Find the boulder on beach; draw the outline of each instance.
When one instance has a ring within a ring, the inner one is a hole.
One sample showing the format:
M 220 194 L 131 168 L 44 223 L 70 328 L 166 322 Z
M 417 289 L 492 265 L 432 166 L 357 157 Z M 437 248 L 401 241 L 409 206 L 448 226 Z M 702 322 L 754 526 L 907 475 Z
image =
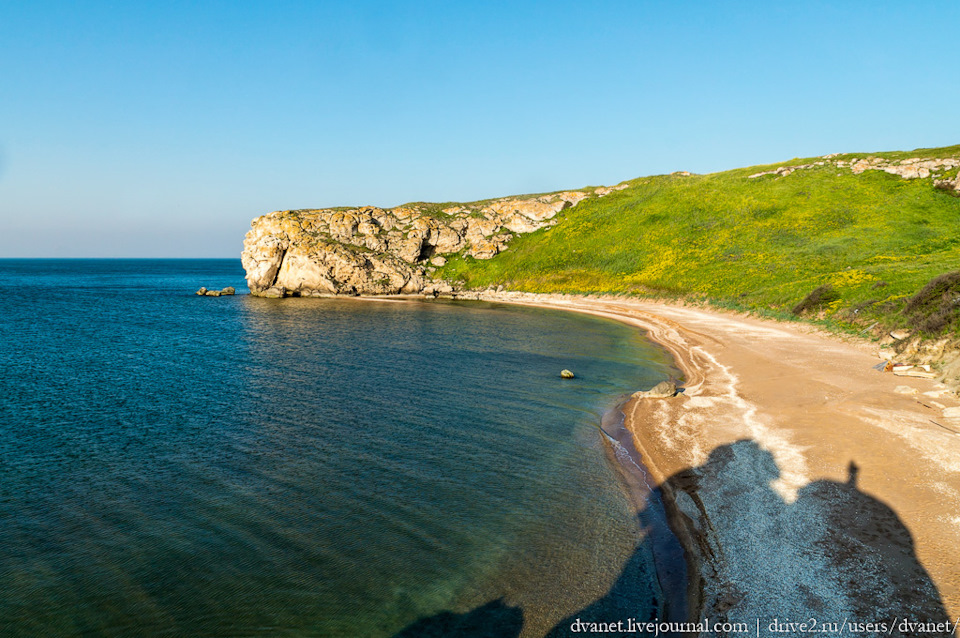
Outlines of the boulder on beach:
M 641 391 L 635 392 L 632 396 L 632 398 L 667 398 L 675 396 L 679 390 L 673 381 L 662 381 L 648 391 Z
M 566 379 L 573 379 L 575 376 L 573 372 L 567 369 L 563 369 L 560 374 L 561 378 Z

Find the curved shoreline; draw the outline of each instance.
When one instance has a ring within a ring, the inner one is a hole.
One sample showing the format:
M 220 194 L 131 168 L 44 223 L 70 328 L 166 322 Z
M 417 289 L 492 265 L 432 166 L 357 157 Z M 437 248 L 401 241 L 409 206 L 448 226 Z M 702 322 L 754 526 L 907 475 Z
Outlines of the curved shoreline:
M 627 407 L 637 402 L 628 395 L 603 415 L 599 429 L 606 439 L 604 443 L 611 456 L 610 462 L 617 468 L 638 514 L 645 519 L 654 545 L 653 551 L 656 575 L 665 597 L 663 621 L 675 623 L 694 622 L 702 615 L 703 583 L 701 576 L 701 559 L 694 549 L 706 542 L 683 520 L 675 506 L 671 495 L 662 489 L 665 475 L 658 470 L 653 457 L 642 446 L 642 439 L 628 423 L 637 418 L 635 406 L 628 418 Z M 622 315 L 595 309 L 562 307 L 562 309 L 615 320 L 645 330 L 651 342 L 667 351 L 685 380 L 701 378 L 697 370 L 683 367 L 684 359 L 672 340 L 652 338 L 657 327 Z M 556 305 L 539 298 L 531 300 L 529 295 L 520 300 L 514 292 L 466 299 L 558 309 Z M 422 296 L 412 295 L 371 296 L 351 297 L 362 301 L 399 303 L 424 300 Z M 624 446 L 629 459 L 644 476 L 639 476 L 612 449 L 615 444 Z M 677 583 L 677 562 L 683 562 L 683 584 Z M 631 439 L 623 441 L 620 431 Z
M 621 426 L 632 438 L 632 445 L 639 458 L 633 459 L 652 480 L 643 480 L 644 490 L 635 490 L 633 485 L 628 486 L 637 507 L 660 506 L 668 529 L 652 530 L 653 534 L 668 534 L 681 545 L 686 569 L 684 591 L 679 593 L 685 612 L 682 617 L 676 617 L 677 609 L 669 609 L 665 622 L 695 622 L 705 615 L 703 568 L 706 558 L 701 548 L 709 546 L 709 540 L 686 520 L 676 504 L 675 496 L 665 483 L 666 473 L 660 469 L 665 463 L 645 448 L 643 436 L 639 435 L 637 426 L 656 416 L 652 414 L 658 400 L 646 401 L 629 397 L 610 411 L 621 416 Z M 580 306 L 558 305 L 552 297 L 530 299 L 531 295 L 525 295 L 520 300 L 515 293 L 484 295 L 480 299 L 487 301 L 567 310 L 615 320 L 644 330 L 651 341 L 669 353 L 675 366 L 681 371 L 685 389 L 689 391 L 701 385 L 705 379 L 701 369 L 691 365 L 688 357 L 684 356 L 683 345 L 677 338 L 679 333 L 671 335 L 665 333 L 669 326 L 612 311 L 608 308 L 592 308 Z M 667 577 L 662 572 L 662 565 L 658 565 L 657 570 L 662 588 Z M 601 431 L 608 436 L 614 434 L 601 425 Z M 629 472 L 620 461 L 621 471 Z M 579 298 L 580 303 L 587 302 L 587 298 Z M 667 584 L 667 588 L 677 588 L 674 584 Z
M 650 339 L 668 351 L 687 380 L 686 392 L 672 400 L 631 399 L 625 405 L 625 420 L 670 514 L 672 528 L 688 551 L 691 620 L 741 622 L 750 627 L 780 619 L 814 619 L 836 634 L 842 622 L 881 623 L 880 633 L 891 633 L 895 622 L 927 622 L 926 635 L 960 636 L 960 572 L 960 423 L 944 412 L 960 403 L 945 387 L 927 379 L 899 377 L 874 370 L 876 346 L 863 340 L 843 340 L 804 324 L 787 324 L 720 311 L 629 298 L 482 292 L 462 294 L 456 298 L 567 310 L 614 319 L 645 330 Z M 952 623 L 946 631 L 930 629 Z M 915 630 L 898 627 L 901 635 Z
M 942 429 L 938 405 L 954 406 L 959 403 L 930 380 L 899 378 L 873 371 L 869 343 L 847 343 L 800 325 L 789 325 L 725 313 L 637 300 L 515 293 L 479 294 L 480 300 L 562 309 L 614 319 L 646 330 L 649 338 L 670 352 L 686 380 L 686 393 L 672 400 L 630 399 L 624 407 L 626 425 L 662 495 L 672 528 L 688 551 L 690 620 L 798 618 L 820 609 L 822 614 L 882 619 L 956 620 L 960 613 L 960 559 L 954 549 L 960 545 L 960 437 Z M 754 573 L 750 562 L 768 560 L 773 555 L 782 556 L 775 574 Z M 767 589 L 785 585 L 798 591 L 772 597 Z M 881 576 L 875 582 L 860 572 L 866 568 Z M 770 530 L 794 530 L 778 538 Z

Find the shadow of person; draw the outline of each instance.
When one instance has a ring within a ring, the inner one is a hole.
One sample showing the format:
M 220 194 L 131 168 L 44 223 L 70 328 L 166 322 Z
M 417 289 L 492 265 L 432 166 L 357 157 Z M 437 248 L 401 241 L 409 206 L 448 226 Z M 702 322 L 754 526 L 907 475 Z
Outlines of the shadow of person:
M 660 625 L 656 633 L 663 636 L 693 635 L 696 631 L 685 607 L 677 610 L 676 600 L 659 606 L 653 601 L 641 601 L 636 598 L 641 579 L 662 581 L 661 574 L 644 573 L 657 563 L 647 557 L 670 530 L 656 528 L 654 513 L 661 502 L 670 514 L 672 526 L 686 548 L 686 573 L 692 580 L 683 599 L 692 596 L 694 605 L 700 600 L 700 565 L 704 564 L 711 583 L 721 583 L 709 591 L 709 618 L 725 621 L 727 611 L 742 603 L 747 594 L 735 579 L 749 561 L 770 562 L 771 558 L 759 552 L 758 538 L 771 539 L 782 535 L 789 515 L 782 499 L 769 485 L 781 475 L 774 457 L 752 441 L 740 441 L 714 449 L 703 465 L 678 472 L 652 491 L 645 509 L 640 515 L 642 524 L 651 534 L 641 543 L 610 591 L 595 602 L 564 619 L 547 634 L 550 638 L 583 634 L 581 623 L 596 624 L 631 620 L 637 624 L 668 621 L 676 624 Z M 604 635 L 622 636 L 649 635 L 643 629 L 637 630 L 628 626 L 610 631 L 603 629 Z M 657 615 L 666 607 L 678 612 L 667 619 Z M 770 578 L 765 590 L 777 591 L 776 578 Z M 781 548 L 770 546 L 769 554 L 775 554 Z M 697 559 L 691 560 L 691 547 Z
M 501 598 L 462 614 L 445 611 L 429 617 L 419 619 L 396 634 L 392 638 L 516 638 L 520 634 L 523 624 L 523 614 L 520 608 L 506 605 Z
M 860 618 L 898 618 L 907 623 L 922 623 L 928 626 L 921 630 L 902 623 L 893 630 L 893 635 L 922 633 L 927 636 L 954 636 L 950 631 L 930 631 L 936 624 L 948 622 L 947 613 L 934 583 L 916 556 L 912 535 L 892 508 L 861 491 L 858 486 L 859 466 L 851 460 L 846 483 L 822 480 L 811 483 L 800 490 L 795 506 L 799 512 L 809 507 L 819 513 L 816 523 L 822 530 L 821 546 L 834 567 L 834 573 L 850 597 L 855 615 Z
M 892 508 L 858 489 L 859 466 L 851 462 L 846 482 L 818 480 L 798 490 L 794 502 L 787 502 L 773 486 L 781 473 L 773 455 L 750 439 L 716 447 L 702 465 L 677 472 L 652 491 L 650 504 L 662 501 L 685 548 L 690 585 L 688 589 L 700 617 L 683 619 L 690 623 L 707 618 L 707 635 L 738 635 L 736 628 L 716 629 L 716 623 L 743 623 L 774 635 L 813 633 L 949 637 L 954 636 L 939 591 L 917 558 L 911 534 Z M 656 545 L 649 536 L 639 543 L 608 593 L 556 624 L 546 635 L 550 638 L 588 633 L 582 624 L 664 621 L 656 615 L 665 608 L 655 592 L 641 585 L 655 579 Z M 523 612 L 496 600 L 463 615 L 446 612 L 414 622 L 393 638 L 519 636 L 523 625 Z M 659 636 L 691 635 L 692 627 L 660 629 Z M 609 636 L 646 635 L 630 628 L 603 632 Z M 810 630 L 791 629 L 788 623 L 814 622 Z M 640 515 L 644 529 L 651 531 L 650 510 Z
M 893 623 L 898 619 L 925 623 L 927 636 L 951 636 L 951 632 L 936 633 L 938 622 L 946 630 L 947 615 L 939 593 L 915 554 L 910 532 L 892 509 L 857 488 L 859 468 L 851 462 L 846 483 L 820 479 L 799 490 L 790 504 L 772 487 L 781 474 L 772 454 L 750 439 L 714 448 L 704 464 L 674 474 L 657 489 L 674 514 L 674 524 L 688 551 L 693 576 L 702 575 L 701 617 L 749 624 L 769 628 L 771 622 L 815 620 L 821 629 L 828 623 Z M 916 630 L 888 626 L 880 633 L 909 634 Z
M 726 621 L 728 609 L 741 606 L 747 594 L 741 574 L 751 572 L 754 588 L 764 592 L 774 592 L 782 586 L 782 581 L 772 570 L 766 571 L 763 566 L 775 567 L 785 549 L 767 541 L 789 535 L 789 516 L 783 499 L 770 485 L 780 477 L 780 471 L 772 454 L 750 439 L 714 448 L 703 465 L 682 470 L 666 480 L 655 490 L 672 513 L 673 526 L 687 549 L 688 571 L 692 580 L 690 589 L 695 597 L 707 596 L 699 602 L 705 607 L 703 614 Z M 705 578 L 708 590 L 701 592 L 701 578 Z M 764 601 L 771 607 L 773 601 Z

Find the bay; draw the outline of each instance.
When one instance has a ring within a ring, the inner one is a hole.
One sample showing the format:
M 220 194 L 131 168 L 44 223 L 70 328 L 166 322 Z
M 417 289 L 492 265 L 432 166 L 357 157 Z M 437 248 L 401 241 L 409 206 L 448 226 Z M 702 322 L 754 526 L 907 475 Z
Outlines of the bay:
M 0 260 L 0 605 L 4 635 L 243 636 L 546 635 L 589 606 L 605 603 L 610 613 L 652 619 L 662 601 L 644 534 L 598 425 L 623 394 L 673 375 L 669 357 L 634 329 L 606 319 L 541 309 L 475 302 L 440 301 L 401 302 L 348 299 L 261 299 L 247 296 L 239 260 Z M 194 289 L 236 286 L 235 297 L 197 297 Z M 576 371 L 577 379 L 560 380 L 563 367 Z

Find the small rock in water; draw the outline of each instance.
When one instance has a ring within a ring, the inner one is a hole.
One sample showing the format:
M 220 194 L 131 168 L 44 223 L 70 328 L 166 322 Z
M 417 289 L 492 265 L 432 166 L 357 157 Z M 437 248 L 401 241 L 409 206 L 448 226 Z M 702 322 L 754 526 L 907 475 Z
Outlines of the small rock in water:
M 561 378 L 567 379 L 571 379 L 575 377 L 574 373 L 571 370 L 563 369 L 560 374 Z
M 235 287 L 229 286 L 220 290 L 208 289 L 202 286 L 195 294 L 203 296 L 214 296 L 235 295 Z

